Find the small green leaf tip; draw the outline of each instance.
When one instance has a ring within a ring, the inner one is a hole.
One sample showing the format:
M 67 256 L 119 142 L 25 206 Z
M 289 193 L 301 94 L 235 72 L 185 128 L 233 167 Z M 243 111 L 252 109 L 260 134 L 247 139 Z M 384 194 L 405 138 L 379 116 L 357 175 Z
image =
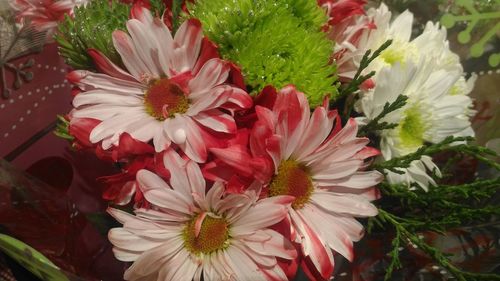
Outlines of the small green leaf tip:
M 322 25 L 326 23 L 326 16 L 323 10 L 317 5 L 316 1 L 304 0 L 237 0 L 233 1 L 221 0 L 197 0 L 195 4 L 188 4 L 188 9 L 191 16 L 200 20 L 203 25 L 204 33 L 219 46 L 219 52 L 223 58 L 233 61 L 241 67 L 247 84 L 253 93 L 259 92 L 267 85 L 274 85 L 277 89 L 292 83 L 308 97 L 311 107 L 321 104 L 324 96 L 329 95 L 334 100 L 338 94 L 336 86 L 336 67 L 329 63 L 333 48 L 333 44 L 321 30 Z
M 59 52 L 65 59 L 67 64 L 76 69 L 94 69 L 94 65 L 92 59 L 87 53 L 87 49 L 91 48 L 99 50 L 107 57 L 117 64 L 121 64 L 121 59 L 114 47 L 112 41 L 112 32 L 117 29 L 126 30 L 125 26 L 130 14 L 130 5 L 121 3 L 116 0 L 93 0 L 85 5 L 75 9 L 73 18 L 66 16 L 65 20 L 59 24 L 58 33 L 55 35 L 55 39 L 59 45 Z

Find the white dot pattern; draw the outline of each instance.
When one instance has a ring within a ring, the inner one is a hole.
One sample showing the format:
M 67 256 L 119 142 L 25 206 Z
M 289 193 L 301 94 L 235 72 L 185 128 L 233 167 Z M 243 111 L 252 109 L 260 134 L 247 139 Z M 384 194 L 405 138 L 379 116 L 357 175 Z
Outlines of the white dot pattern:
M 24 116 L 18 117 L 17 124 L 13 124 L 10 128 L 12 132 L 17 129 L 20 123 L 24 122 L 27 118 L 27 117 L 31 115 L 34 110 L 39 107 L 40 103 L 47 100 L 47 95 L 40 95 L 40 97 L 38 100 L 34 101 L 30 109 L 27 109 Z M 59 84 L 54 84 L 50 86 L 45 86 L 42 88 L 37 88 L 33 91 L 27 91 L 26 96 L 31 96 L 35 93 L 45 93 L 48 95 L 53 95 L 54 93 L 53 89 L 58 89 L 66 87 L 71 87 L 66 79 L 64 82 Z M 0 111 L 6 108 L 8 104 L 14 104 L 16 99 L 12 98 L 5 103 L 0 104 Z M 17 96 L 17 100 L 22 100 L 25 98 L 25 95 L 21 94 Z M 3 138 L 7 138 L 11 135 L 8 131 L 3 134 Z M 49 69 L 49 67 L 38 64 L 37 67 L 40 68 L 44 68 Z M 66 72 L 66 69 L 60 67 L 60 72 Z M 56 71 L 59 69 L 56 67 L 52 69 Z

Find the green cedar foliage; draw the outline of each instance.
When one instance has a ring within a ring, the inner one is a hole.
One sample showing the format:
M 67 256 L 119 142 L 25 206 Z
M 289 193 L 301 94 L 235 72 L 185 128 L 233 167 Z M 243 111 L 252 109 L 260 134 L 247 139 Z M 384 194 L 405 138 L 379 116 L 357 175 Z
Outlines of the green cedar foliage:
M 130 5 L 120 3 L 116 0 L 94 0 L 83 6 L 76 8 L 74 12 L 74 18 L 67 16 L 59 26 L 58 33 L 54 36 L 59 46 L 59 52 L 65 59 L 67 64 L 76 69 L 94 69 L 94 65 L 92 59 L 87 53 L 87 49 L 92 48 L 99 50 L 107 57 L 114 62 L 120 64 L 121 62 L 120 56 L 114 48 L 111 37 L 113 30 L 120 29 L 125 30 L 125 25 L 130 13 Z

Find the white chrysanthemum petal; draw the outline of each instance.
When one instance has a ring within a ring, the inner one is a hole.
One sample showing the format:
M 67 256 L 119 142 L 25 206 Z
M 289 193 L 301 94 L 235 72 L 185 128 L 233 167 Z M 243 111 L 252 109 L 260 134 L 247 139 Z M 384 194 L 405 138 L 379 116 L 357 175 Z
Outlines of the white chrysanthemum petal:
M 413 14 L 407 10 L 394 19 L 394 20 L 391 24 L 391 25 L 388 31 L 391 35 L 400 40 L 406 42 L 404 41 L 409 41 L 411 36 L 412 31 L 413 19 Z

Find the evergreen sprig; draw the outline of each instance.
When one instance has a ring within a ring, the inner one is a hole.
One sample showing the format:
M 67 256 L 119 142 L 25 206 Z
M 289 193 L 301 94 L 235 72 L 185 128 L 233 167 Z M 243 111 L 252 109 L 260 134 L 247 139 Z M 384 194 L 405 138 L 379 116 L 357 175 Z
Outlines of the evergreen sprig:
M 66 16 L 64 21 L 59 24 L 58 31 L 54 38 L 59 45 L 59 52 L 65 59 L 66 63 L 76 69 L 86 69 L 93 70 L 95 67 L 92 59 L 87 53 L 88 48 L 93 48 L 101 51 L 104 55 L 117 64 L 121 64 L 121 58 L 113 46 L 111 34 L 114 30 L 119 29 L 125 30 L 126 21 L 129 17 L 130 9 L 130 5 L 121 3 L 116 0 L 94 0 L 85 5 L 75 8 L 73 17 Z
M 363 71 L 369 66 L 371 62 L 375 59 L 386 49 L 392 44 L 392 40 L 387 40 L 376 50 L 372 54 L 372 50 L 368 50 L 363 56 L 360 62 L 359 67 L 352 80 L 344 87 L 339 90 L 339 97 L 345 97 L 359 90 L 361 84 L 375 75 L 375 71 L 372 71 L 367 74 L 363 75 Z
M 380 183 L 379 187 L 385 199 L 379 204 L 388 210 L 392 209 L 396 213 L 398 213 L 405 218 L 414 220 L 413 226 L 414 230 L 443 232 L 448 229 L 474 223 L 487 222 L 493 217 L 500 214 L 500 209 L 496 206 L 487 205 L 482 207 L 482 201 L 488 199 L 500 190 L 500 178 L 495 179 L 477 180 L 471 183 L 456 185 L 444 185 L 430 186 L 428 192 L 418 188 L 410 189 L 405 184 L 391 184 L 387 182 Z M 398 207 L 394 209 L 394 200 L 400 201 Z
M 180 19 L 179 19 L 182 8 L 182 0 L 172 0 L 172 23 L 173 31 L 176 31 L 180 25 Z
M 453 151 L 471 156 L 500 171 L 500 165 L 493 160 L 489 159 L 488 156 L 498 156 L 495 152 L 487 148 L 480 146 L 466 143 L 475 140 L 471 137 L 459 137 L 449 136 L 439 143 L 431 144 L 425 144 L 415 152 L 374 165 L 374 168 L 385 173 L 385 169 L 399 174 L 404 173 L 399 168 L 408 168 L 412 161 L 420 159 L 423 155 L 433 155 L 439 152 L 446 151 Z
M 391 103 L 386 102 L 383 109 L 381 113 L 373 119 L 369 121 L 366 125 L 361 128 L 358 133 L 359 136 L 365 136 L 369 134 L 374 132 L 388 129 L 392 129 L 398 126 L 398 124 L 385 122 L 386 121 L 380 122 L 386 115 L 406 105 L 408 97 L 402 94 L 397 97 L 395 101 Z
M 380 225 L 391 225 L 395 231 L 395 236 L 393 239 L 392 244 L 393 248 L 389 254 L 391 261 L 386 271 L 385 280 L 389 280 L 395 270 L 401 267 L 401 262 L 399 258 L 399 249 L 400 245 L 406 245 L 410 247 L 417 248 L 434 260 L 437 264 L 445 269 L 459 281 L 489 281 L 500 280 L 500 275 L 493 274 L 473 273 L 464 271 L 453 264 L 447 256 L 447 255 L 440 250 L 430 245 L 424 241 L 413 226 L 412 221 L 392 214 L 380 208 L 377 219 L 381 221 L 377 223 Z
M 222 57 L 234 62 L 241 67 L 250 92 L 257 93 L 269 84 L 279 88 L 293 84 L 308 97 L 309 103 L 313 107 L 321 104 L 325 95 L 329 95 L 334 100 L 339 95 L 336 86 L 336 66 L 329 63 L 334 44 L 321 29 L 322 25 L 326 23 L 327 19 L 323 10 L 317 5 L 316 1 L 302 0 L 241 0 L 237 1 L 215 0 L 199 0 L 194 4 L 187 4 L 190 16 L 197 18 L 201 21 L 205 34 L 219 46 L 219 51 Z

